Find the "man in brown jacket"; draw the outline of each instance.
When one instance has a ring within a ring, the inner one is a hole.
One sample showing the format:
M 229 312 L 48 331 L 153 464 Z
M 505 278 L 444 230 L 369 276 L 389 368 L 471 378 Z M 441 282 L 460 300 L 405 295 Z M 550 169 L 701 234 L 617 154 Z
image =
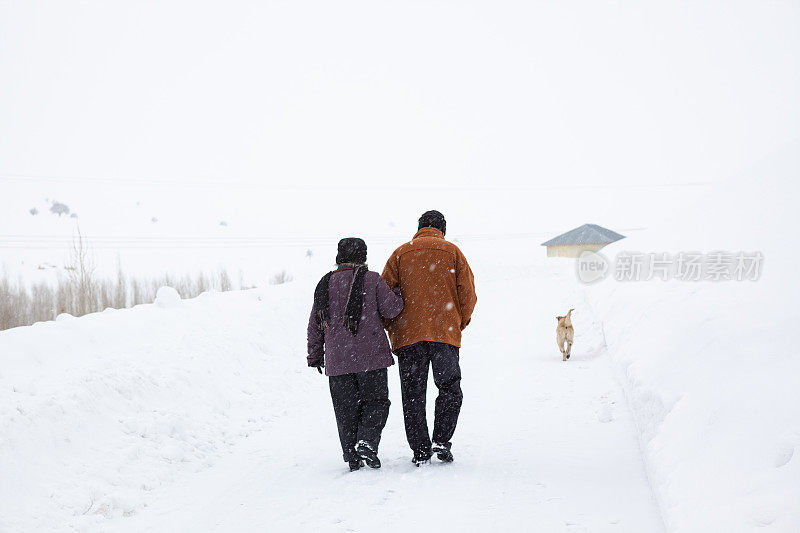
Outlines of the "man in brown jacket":
M 411 241 L 399 247 L 388 260 L 382 275 L 391 289 L 399 286 L 405 302 L 404 310 L 394 319 L 386 323 L 392 347 L 398 358 L 406 435 L 414 454 L 413 462 L 417 465 L 429 461 L 433 452 L 444 462 L 453 462 L 450 440 L 455 430 L 463 398 L 460 383 L 459 350 L 461 343 L 461 333 L 468 325 L 477 300 L 473 274 L 463 254 L 458 247 L 444 239 L 447 224 L 444 217 L 439 211 L 427 211 L 419 220 L 419 230 Z M 434 382 L 439 391 L 435 406 L 433 443 L 430 439 L 426 416 L 426 394 L 429 366 L 433 368 Z

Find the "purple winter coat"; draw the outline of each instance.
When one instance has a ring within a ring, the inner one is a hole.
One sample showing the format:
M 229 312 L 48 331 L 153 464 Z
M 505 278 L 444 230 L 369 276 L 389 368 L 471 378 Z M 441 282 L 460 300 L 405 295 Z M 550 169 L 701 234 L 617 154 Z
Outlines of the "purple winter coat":
M 369 271 L 365 274 L 363 288 L 364 294 L 362 315 L 357 334 L 353 335 L 345 324 L 345 308 L 353 276 L 353 267 L 341 267 L 330 277 L 329 292 L 329 318 L 324 331 L 319 328 L 312 308 L 307 330 L 308 342 L 308 359 L 309 366 L 324 359 L 326 375 L 333 376 L 379 369 L 391 366 L 394 362 L 381 318 L 391 319 L 399 315 L 404 306 L 402 297 L 391 290 L 383 279 L 378 273 Z

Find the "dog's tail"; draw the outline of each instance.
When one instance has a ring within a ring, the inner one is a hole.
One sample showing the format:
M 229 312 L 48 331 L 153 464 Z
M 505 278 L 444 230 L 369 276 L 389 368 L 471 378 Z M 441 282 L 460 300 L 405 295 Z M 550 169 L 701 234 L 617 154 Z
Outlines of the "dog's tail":
M 569 309 L 568 313 L 567 314 L 564 318 L 565 318 L 565 321 L 564 322 L 566 326 L 570 326 L 572 325 L 571 320 L 571 314 L 574 309 Z

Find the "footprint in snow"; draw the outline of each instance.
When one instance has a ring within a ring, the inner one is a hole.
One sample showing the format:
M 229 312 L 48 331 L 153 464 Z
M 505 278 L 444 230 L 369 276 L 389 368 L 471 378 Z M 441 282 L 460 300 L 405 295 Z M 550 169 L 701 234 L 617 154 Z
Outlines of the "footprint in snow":
M 598 421 L 602 423 L 608 423 L 613 421 L 614 419 L 613 413 L 611 407 L 605 404 L 599 411 L 597 415 Z
M 775 516 L 763 515 L 754 518 L 755 524 L 760 527 L 766 527 L 771 525 L 775 520 Z
M 608 423 L 614 421 L 614 413 L 613 409 L 616 402 L 614 401 L 609 401 L 608 395 L 605 394 L 600 397 L 600 401 L 601 405 L 597 413 L 597 418 L 599 422 L 604 423 Z
M 586 532 L 588 533 L 588 528 L 578 523 L 571 522 L 567 521 L 565 524 L 567 531 L 572 532 Z
M 783 443 L 778 448 L 774 459 L 774 463 L 775 468 L 779 468 L 784 466 L 789 463 L 792 459 L 794 454 L 794 448 L 791 444 Z

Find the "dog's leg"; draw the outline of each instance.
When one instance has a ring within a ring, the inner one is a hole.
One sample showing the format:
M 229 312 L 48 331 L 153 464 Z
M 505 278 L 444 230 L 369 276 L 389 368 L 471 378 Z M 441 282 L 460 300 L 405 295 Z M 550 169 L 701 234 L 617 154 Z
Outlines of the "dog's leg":
M 566 354 L 563 343 L 558 346 L 562 354 L 562 361 L 566 361 L 568 357 Z
M 571 352 L 572 342 L 567 341 L 569 342 L 567 344 L 566 355 L 566 359 L 569 359 L 571 354 Z

